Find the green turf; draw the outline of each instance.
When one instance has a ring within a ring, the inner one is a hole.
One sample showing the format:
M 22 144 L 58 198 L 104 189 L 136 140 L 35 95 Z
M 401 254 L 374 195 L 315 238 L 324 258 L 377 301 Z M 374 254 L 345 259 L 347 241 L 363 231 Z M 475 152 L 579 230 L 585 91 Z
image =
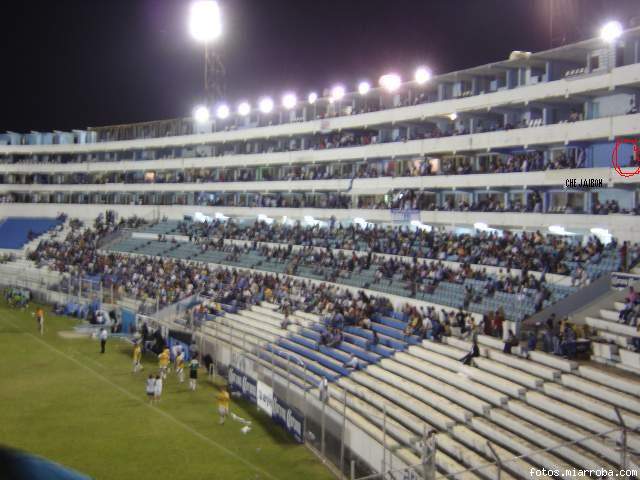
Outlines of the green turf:
M 45 335 L 40 338 L 32 315 L 33 305 L 27 312 L 11 309 L 0 303 L 0 443 L 43 456 L 98 479 L 129 480 L 182 478 L 187 479 L 284 479 L 323 480 L 333 477 L 305 447 L 293 443 L 286 433 L 248 403 L 234 400 L 230 411 L 253 421 L 252 431 L 246 436 L 240 432 L 241 424 L 228 420 L 226 425 L 218 426 L 215 399 L 217 388 L 201 373 L 198 391 L 192 392 L 171 374 L 165 384 L 161 402 L 157 407 L 148 405 L 145 394 L 145 380 L 148 374 L 156 371 L 157 362 L 150 358 L 145 359 L 143 373 L 131 373 L 131 346 L 114 338 L 107 343 L 107 354 L 101 355 L 97 340 L 62 338 L 57 332 L 71 330 L 77 320 L 54 316 L 47 310 Z

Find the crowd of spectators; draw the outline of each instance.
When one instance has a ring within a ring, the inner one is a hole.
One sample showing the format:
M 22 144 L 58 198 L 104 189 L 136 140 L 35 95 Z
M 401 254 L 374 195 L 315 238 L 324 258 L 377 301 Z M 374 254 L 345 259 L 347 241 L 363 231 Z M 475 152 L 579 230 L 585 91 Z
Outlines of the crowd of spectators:
M 230 223 L 215 222 L 207 225 L 184 223 L 178 227 L 203 249 L 222 249 L 231 256 L 257 250 L 267 261 L 282 261 L 289 266 L 287 273 L 295 273 L 300 266 L 315 268 L 326 275 L 325 280 L 340 284 L 340 276 L 368 269 L 376 270 L 373 284 L 399 277 L 411 289 L 428 292 L 442 282 L 464 283 L 467 278 L 485 281 L 482 291 L 466 285 L 464 305 L 452 310 L 406 304 L 401 310 L 406 323 L 404 335 L 437 340 L 454 332 L 475 342 L 479 333 L 503 338 L 506 314 L 502 306 L 488 313 L 477 322 L 468 311 L 469 302 L 501 292 L 524 296 L 535 295 L 538 311 L 550 294 L 543 278 L 536 278 L 527 272 L 527 266 L 517 275 L 506 268 L 491 276 L 483 269 L 472 269 L 467 262 L 455 268 L 438 261 L 428 263 L 406 260 L 378 255 L 374 252 L 402 254 L 411 253 L 413 243 L 425 247 L 436 259 L 444 252 L 484 249 L 486 257 L 501 255 L 516 262 L 536 257 L 541 263 L 558 264 L 558 256 L 584 261 L 603 255 L 606 248 L 593 239 L 582 245 L 557 237 L 543 236 L 539 232 L 517 235 L 507 231 L 502 238 L 488 232 L 473 236 L 434 231 L 430 232 L 396 229 L 344 227 L 337 225 L 332 229 L 272 226 L 260 221 L 247 229 Z M 90 229 L 77 222 L 66 240 L 44 240 L 29 257 L 42 265 L 76 276 L 99 276 L 104 288 L 114 290 L 117 296 L 156 301 L 161 308 L 199 292 L 213 301 L 198 308 L 209 313 L 220 313 L 223 305 L 242 308 L 264 300 L 278 305 L 284 314 L 283 329 L 296 321 L 289 315 L 297 309 L 321 315 L 324 325 L 320 345 L 337 346 L 343 339 L 343 328 L 350 324 L 369 330 L 376 315 L 391 315 L 393 309 L 387 297 L 353 292 L 335 285 L 268 273 L 244 271 L 174 259 L 98 252 L 101 238 L 124 227 L 135 228 L 144 223 L 138 218 L 117 220 L 110 212 L 104 217 L 99 217 Z M 571 355 L 576 339 L 584 334 L 566 322 L 552 323 L 542 334 L 543 350 L 562 355 Z M 619 320 L 632 325 L 636 324 L 640 315 L 638 295 L 631 290 Z M 345 248 L 361 242 L 369 244 L 369 253 L 360 256 L 331 248 Z M 234 238 L 255 240 L 242 247 L 222 242 L 222 238 Z M 287 241 L 287 245 L 275 246 L 258 245 L 262 239 Z M 537 334 L 528 339 L 526 349 L 536 349 Z M 298 241 L 308 246 L 298 249 L 292 247 Z M 377 343 L 377 334 L 372 332 L 372 344 Z M 326 249 L 313 249 L 311 245 L 330 247 Z M 512 349 L 508 338 L 504 349 Z M 358 368 L 356 363 L 346 368 Z
M 304 226 L 299 223 L 289 225 L 259 221 L 243 226 L 231 220 L 206 223 L 180 222 L 178 231 L 199 243 L 215 243 L 222 239 L 280 243 L 286 245 L 312 246 L 345 250 L 363 250 L 373 254 L 379 253 L 436 260 L 453 260 L 458 262 L 567 275 L 571 273 L 565 262 L 577 262 L 584 266 L 598 264 L 604 256 L 616 256 L 618 245 L 615 239 L 607 245 L 602 244 L 597 237 L 590 237 L 583 242 L 575 238 L 552 235 L 543 235 L 540 231 L 516 233 L 508 230 L 500 232 L 453 233 L 438 229 L 427 230 L 375 225 L 364 227 L 354 224 L 344 226 L 333 219 L 325 226 Z M 288 246 L 273 250 L 272 257 L 289 251 Z M 359 257 L 354 263 L 361 263 L 363 257 Z
M 400 173 L 395 160 L 353 163 L 351 168 L 344 168 L 344 163 L 316 165 L 312 164 L 273 167 L 276 172 L 271 169 L 262 169 L 262 181 L 289 180 L 293 181 L 411 176 L 449 175 L 525 172 L 584 167 L 584 149 L 571 148 L 560 152 L 550 153 L 546 161 L 542 151 L 534 150 L 509 154 L 493 155 L 476 162 L 475 157 L 445 157 L 440 159 L 441 167 L 437 169 L 429 158 L 423 158 L 404 162 L 406 165 Z M 256 181 L 258 168 L 226 169 L 206 169 L 164 170 L 146 173 L 130 171 L 88 173 L 84 172 L 71 172 L 61 182 L 65 184 L 103 184 L 114 183 L 137 184 L 148 183 L 165 184 L 188 183 L 209 183 L 243 181 Z M 53 175 L 42 173 L 28 173 L 20 178 L 20 183 L 29 184 L 52 184 L 57 182 Z M 335 142 L 321 143 L 322 148 L 331 148 L 336 144 L 344 146 L 352 146 L 356 136 L 344 135 Z M 371 143 L 370 137 L 364 137 L 365 144 Z M 0 181 L 5 181 L 1 174 Z

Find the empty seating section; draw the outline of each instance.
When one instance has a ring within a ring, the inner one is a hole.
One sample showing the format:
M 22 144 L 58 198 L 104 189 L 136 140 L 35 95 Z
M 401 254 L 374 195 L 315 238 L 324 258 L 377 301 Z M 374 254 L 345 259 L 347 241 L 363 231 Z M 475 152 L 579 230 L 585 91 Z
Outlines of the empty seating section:
M 640 332 L 638 327 L 626 324 L 620 318 L 620 313 L 626 306 L 621 302 L 614 302 L 612 309 L 600 309 L 599 316 L 587 317 L 585 320 L 588 326 L 597 333 L 596 341 L 593 342 L 593 354 L 591 358 L 600 363 L 617 367 L 624 370 L 635 373 L 640 373 L 640 353 L 635 350 L 633 344 L 633 339 L 640 337 Z
M 332 359 L 344 358 L 328 351 L 310 351 L 318 345 L 307 340 L 318 340 L 317 328 L 322 319 L 316 317 L 317 325 L 291 325 L 296 334 L 278 343 L 286 350 L 324 367 L 316 372 L 335 382 L 330 394 L 341 404 L 347 390 L 347 406 L 375 423 L 381 418 L 383 405 L 387 405 L 387 415 L 397 423 L 388 433 L 401 443 L 418 434 L 425 424 L 437 430 L 439 452 L 469 468 L 478 467 L 492 458 L 485 443 L 488 439 L 504 458 L 538 452 L 504 467 L 510 475 L 523 478 L 531 466 L 550 468 L 594 468 L 618 465 L 620 456 L 613 444 L 616 433 L 608 435 L 609 440 L 589 439 L 546 452 L 542 450 L 595 433 L 608 432 L 616 427 L 615 406 L 619 407 L 630 428 L 638 424 L 640 403 L 633 397 L 602 384 L 607 381 L 567 360 L 538 352 L 529 359 L 501 353 L 502 341 L 480 335 L 481 357 L 474 359 L 473 366 L 465 366 L 459 361 L 470 348 L 468 341 L 446 337 L 447 343 L 437 343 L 427 340 L 415 345 L 397 334 L 402 331 L 403 322 L 394 317 L 378 316 L 371 326 L 383 325 L 387 348 L 395 348 L 395 355 L 369 358 L 368 366 L 347 376 L 337 368 Z M 366 338 L 370 331 L 348 326 L 343 344 L 349 343 L 349 337 Z M 640 440 L 637 434 L 629 434 L 629 445 L 635 448 Z M 297 312 L 294 318 L 311 320 L 313 314 Z
M 63 223 L 63 221 L 55 218 L 38 218 L 8 217 L 0 221 L 0 248 L 5 249 L 20 249 L 32 239 L 37 237 L 49 231 Z
M 155 224 L 144 227 L 141 231 L 145 233 L 149 233 L 154 234 L 161 235 L 178 234 L 178 228 L 179 222 L 175 221 L 165 220 L 166 221 L 159 222 Z

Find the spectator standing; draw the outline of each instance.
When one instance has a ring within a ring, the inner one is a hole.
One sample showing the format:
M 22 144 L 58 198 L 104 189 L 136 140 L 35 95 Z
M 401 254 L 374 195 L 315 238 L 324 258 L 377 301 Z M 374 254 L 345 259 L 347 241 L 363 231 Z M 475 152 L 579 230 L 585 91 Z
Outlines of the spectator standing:
M 463 357 L 462 357 L 460 361 L 465 365 L 470 365 L 472 359 L 479 356 L 480 354 L 479 347 L 476 339 L 474 339 L 470 351 Z
M 512 352 L 512 347 L 517 345 L 519 343 L 518 342 L 512 330 L 509 330 L 508 333 L 507 338 L 504 343 L 503 352 L 507 354 L 511 354 Z

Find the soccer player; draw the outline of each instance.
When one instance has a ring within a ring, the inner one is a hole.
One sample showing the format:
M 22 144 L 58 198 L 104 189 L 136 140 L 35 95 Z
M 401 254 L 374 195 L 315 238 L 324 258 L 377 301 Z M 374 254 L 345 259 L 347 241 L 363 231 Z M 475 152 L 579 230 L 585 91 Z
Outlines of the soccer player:
M 108 337 L 108 333 L 106 329 L 106 328 L 103 327 L 100 332 L 99 336 L 101 347 L 101 354 L 105 353 L 106 342 Z
M 155 391 L 155 379 L 152 374 L 149 374 L 149 376 L 146 383 L 146 393 L 150 403 L 152 404 L 154 399 Z
M 196 354 L 191 360 L 189 364 L 190 372 L 190 379 L 189 386 L 192 391 L 195 391 L 197 386 L 197 381 L 199 365 L 199 362 Z
M 175 363 L 176 373 L 180 384 L 184 382 L 184 354 L 181 349 L 175 359 Z
M 230 396 L 226 388 L 224 386 L 219 393 L 217 397 L 218 402 L 219 424 L 222 425 L 225 423 L 226 416 L 228 415 L 229 411 Z
M 38 307 L 36 311 L 36 317 L 39 329 L 41 335 L 43 335 L 44 331 L 44 311 L 42 307 Z
M 159 402 L 162 393 L 163 381 L 161 375 L 157 375 L 155 379 L 154 388 L 154 402 Z
M 164 379 L 166 378 L 167 368 L 170 362 L 170 356 L 169 349 L 165 347 L 162 353 L 158 355 L 159 360 L 159 364 L 160 376 Z
M 134 346 L 133 353 L 133 373 L 136 373 L 142 369 L 141 361 L 141 357 L 142 353 L 140 342 L 136 342 Z

